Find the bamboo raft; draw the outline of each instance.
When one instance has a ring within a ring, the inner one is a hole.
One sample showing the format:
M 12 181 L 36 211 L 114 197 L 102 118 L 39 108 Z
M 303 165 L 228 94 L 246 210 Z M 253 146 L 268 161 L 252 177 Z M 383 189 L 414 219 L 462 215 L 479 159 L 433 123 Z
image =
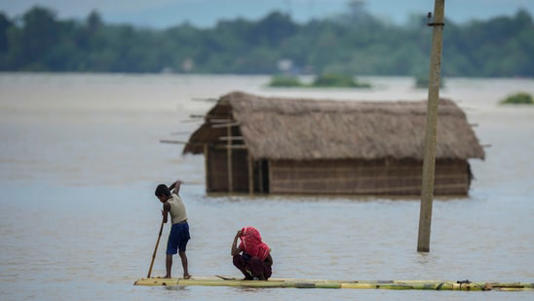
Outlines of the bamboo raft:
M 534 290 L 534 283 L 526 283 L 516 282 L 510 283 L 488 282 L 452 281 L 422 280 L 396 280 L 374 281 L 352 281 L 330 280 L 295 279 L 281 278 L 272 278 L 267 281 L 253 280 L 240 280 L 233 278 L 219 276 L 217 277 L 194 277 L 190 279 L 174 278 L 143 278 L 136 281 L 133 285 L 144 286 L 217 286 L 240 287 L 271 288 L 324 288 L 337 289 L 341 288 L 354 289 L 380 289 L 403 290 L 451 290 L 474 291 L 488 291 L 492 290 L 509 291 L 515 291 Z

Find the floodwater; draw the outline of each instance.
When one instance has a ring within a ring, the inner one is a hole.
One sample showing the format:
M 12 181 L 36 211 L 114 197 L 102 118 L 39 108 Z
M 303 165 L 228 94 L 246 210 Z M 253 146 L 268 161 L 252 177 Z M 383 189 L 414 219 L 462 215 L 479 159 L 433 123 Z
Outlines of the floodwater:
M 216 274 L 239 275 L 232 265 L 229 253 L 234 234 L 242 226 L 255 225 L 273 250 L 273 277 L 362 280 L 425 279 L 534 282 L 534 107 L 504 107 L 496 104 L 502 97 L 520 90 L 534 94 L 534 79 L 448 79 L 442 95 L 456 100 L 466 112 L 482 144 L 487 144 L 485 161 L 471 160 L 475 179 L 468 198 L 437 200 L 434 205 L 430 254 L 416 253 L 419 202 L 415 199 L 296 197 L 207 197 L 204 191 L 204 164 L 201 156 L 181 156 L 181 146 L 158 143 L 159 139 L 186 140 L 199 123 L 188 115 L 204 113 L 214 104 L 201 99 L 217 97 L 235 89 L 259 94 L 341 99 L 381 100 L 424 99 L 427 91 L 413 89 L 411 78 L 368 77 L 375 86 L 372 90 L 327 89 L 276 90 L 265 87 L 268 76 L 110 75 L 104 74 L 24 74 L 0 73 L 0 299 L 5 300 L 147 300 L 189 299 L 194 300 L 243 300 L 253 298 L 261 300 L 284 300 L 293 299 L 322 300 L 507 299 L 534 299 L 534 292 L 446 292 L 424 291 L 267 289 L 249 289 L 218 287 L 154 288 L 132 286 L 136 279 L 146 276 L 161 218 L 160 204 L 152 194 L 156 185 L 180 178 L 192 184 L 183 186 L 182 194 L 188 209 L 192 239 L 187 248 L 192 275 L 209 276 Z M 167 225 L 156 258 L 153 275 L 163 275 Z M 180 276 L 181 268 L 176 259 L 173 273 Z

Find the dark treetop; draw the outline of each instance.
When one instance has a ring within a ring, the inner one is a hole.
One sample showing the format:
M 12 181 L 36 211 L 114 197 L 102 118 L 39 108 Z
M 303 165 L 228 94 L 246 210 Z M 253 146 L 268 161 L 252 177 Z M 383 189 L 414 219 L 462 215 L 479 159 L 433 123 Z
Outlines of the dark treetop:
M 59 20 L 51 9 L 35 7 L 18 17 L 10 18 L 0 12 L 0 71 L 69 71 L 92 72 L 170 72 L 262 74 L 278 73 L 279 60 L 290 61 L 288 73 L 339 73 L 363 75 L 413 75 L 427 72 L 431 41 L 431 28 L 427 26 L 425 16 L 417 16 L 403 26 L 388 24 L 366 13 L 353 14 L 349 13 L 301 24 L 296 23 L 286 14 L 274 12 L 257 21 L 241 19 L 219 21 L 215 27 L 202 29 L 185 24 L 161 30 L 134 27 L 129 25 L 105 24 L 97 12 L 93 12 L 84 20 Z M 445 76 L 534 76 L 534 24 L 528 12 L 521 10 L 512 17 L 499 17 L 488 20 L 457 24 L 447 20 L 444 33 L 443 72 Z

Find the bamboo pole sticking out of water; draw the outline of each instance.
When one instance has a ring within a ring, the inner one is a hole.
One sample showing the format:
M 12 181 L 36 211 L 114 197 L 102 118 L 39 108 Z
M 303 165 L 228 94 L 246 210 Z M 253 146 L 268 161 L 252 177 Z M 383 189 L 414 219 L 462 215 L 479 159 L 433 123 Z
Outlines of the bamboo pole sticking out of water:
M 172 144 L 189 144 L 189 142 L 185 141 L 174 140 L 164 139 L 160 139 L 159 143 Z
M 435 162 L 437 127 L 437 116 L 439 95 L 440 75 L 441 58 L 442 48 L 442 35 L 444 23 L 444 0 L 435 0 L 434 7 L 434 19 L 428 25 L 433 27 L 432 48 L 430 66 L 427 114 L 425 129 L 425 144 L 423 168 L 419 227 L 417 252 L 429 252 L 432 209 L 435 169 Z

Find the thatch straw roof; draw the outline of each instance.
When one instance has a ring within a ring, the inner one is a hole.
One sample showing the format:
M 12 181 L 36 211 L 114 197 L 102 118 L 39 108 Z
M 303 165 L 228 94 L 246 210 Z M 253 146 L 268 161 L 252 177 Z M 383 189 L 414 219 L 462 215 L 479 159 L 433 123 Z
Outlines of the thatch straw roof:
M 262 97 L 240 92 L 233 92 L 221 97 L 216 105 L 207 115 L 204 123 L 190 138 L 189 142 L 184 149 L 184 153 L 202 153 L 204 143 L 225 143 L 218 138 L 226 135 L 226 128 L 213 128 L 213 120 L 230 119 L 237 123 L 245 144 L 253 158 L 306 160 L 313 159 L 377 159 L 386 158 L 423 160 L 424 130 L 426 115 L 426 101 L 368 102 L 335 101 Z M 437 144 L 437 158 L 457 159 L 484 158 L 485 154 L 463 111 L 453 101 L 441 99 L 439 105 Z

